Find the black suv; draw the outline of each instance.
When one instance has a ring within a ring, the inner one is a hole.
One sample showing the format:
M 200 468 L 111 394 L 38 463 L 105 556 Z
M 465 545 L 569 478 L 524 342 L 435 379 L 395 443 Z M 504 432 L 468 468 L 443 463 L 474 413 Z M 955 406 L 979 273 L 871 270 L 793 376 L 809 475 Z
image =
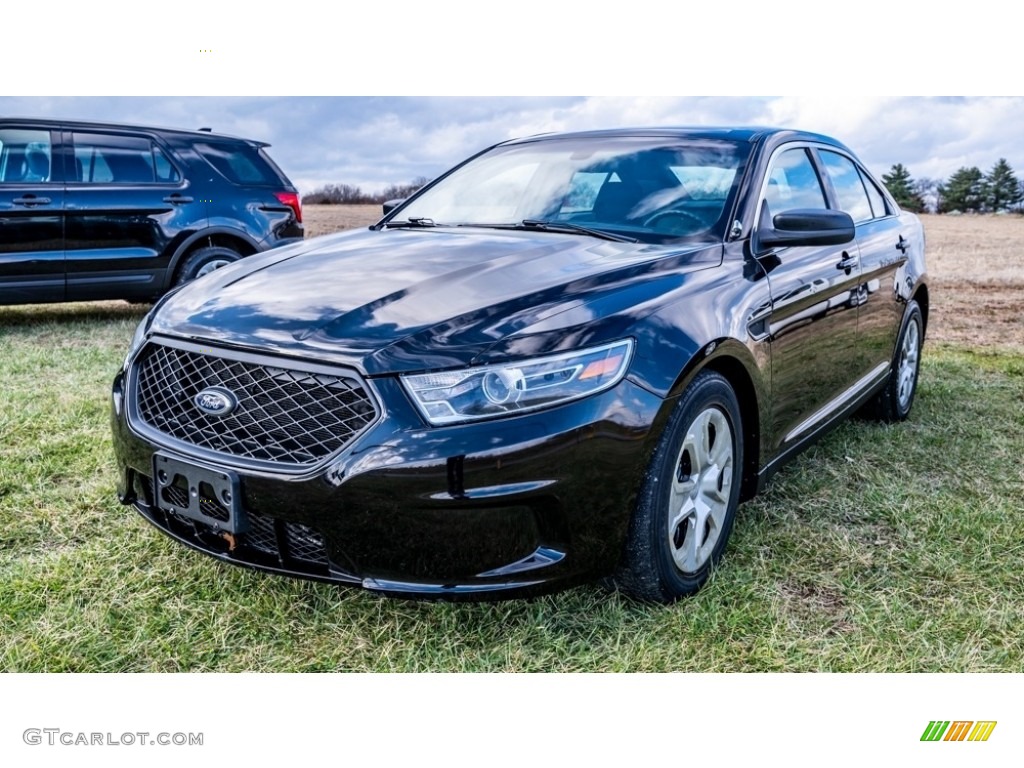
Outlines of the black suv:
M 212 133 L 208 130 L 190 131 L 96 123 L 23 119 L 0 119 L 0 304 L 117 299 L 148 302 L 173 286 L 242 257 L 304 237 L 298 191 L 268 156 L 265 143 Z

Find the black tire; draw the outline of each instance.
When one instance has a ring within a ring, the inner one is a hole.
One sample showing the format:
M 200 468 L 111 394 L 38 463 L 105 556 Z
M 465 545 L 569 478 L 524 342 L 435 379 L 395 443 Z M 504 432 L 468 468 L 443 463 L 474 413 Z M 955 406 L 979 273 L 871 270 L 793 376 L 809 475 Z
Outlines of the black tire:
M 725 549 L 738 505 L 743 463 L 743 438 L 741 418 L 736 395 L 725 377 L 707 370 L 699 374 L 680 397 L 649 464 L 632 519 L 624 559 L 612 580 L 615 587 L 630 597 L 649 602 L 668 603 L 697 591 L 706 581 Z M 698 501 L 709 507 L 699 531 L 697 523 L 702 513 Z M 696 466 L 703 459 L 709 459 L 701 469 Z M 696 443 L 704 439 L 708 447 Z
M 910 413 L 916 392 L 924 331 L 923 316 L 916 301 L 910 300 L 904 314 L 903 324 L 898 339 L 889 376 L 884 387 L 868 404 L 865 410 L 868 417 L 876 420 L 893 423 L 905 420 Z
M 242 257 L 239 253 L 227 247 L 217 246 L 208 246 L 195 251 L 188 256 L 178 270 L 176 284 L 179 285 L 204 274 L 211 268 L 215 269 L 237 260 Z

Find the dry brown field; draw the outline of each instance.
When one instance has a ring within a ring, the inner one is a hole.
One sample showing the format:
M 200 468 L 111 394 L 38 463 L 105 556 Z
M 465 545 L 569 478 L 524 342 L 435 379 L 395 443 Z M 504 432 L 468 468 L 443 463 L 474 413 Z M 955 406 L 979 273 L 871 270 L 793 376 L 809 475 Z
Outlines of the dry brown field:
M 926 255 L 932 308 L 927 336 L 930 342 L 946 342 L 967 345 L 977 349 L 1003 349 L 1024 350 L 1024 217 L 1015 215 L 997 216 L 938 216 L 926 215 L 922 217 L 926 233 Z M 307 236 L 315 236 L 371 224 L 381 217 L 381 207 L 376 205 L 334 206 L 304 206 Z

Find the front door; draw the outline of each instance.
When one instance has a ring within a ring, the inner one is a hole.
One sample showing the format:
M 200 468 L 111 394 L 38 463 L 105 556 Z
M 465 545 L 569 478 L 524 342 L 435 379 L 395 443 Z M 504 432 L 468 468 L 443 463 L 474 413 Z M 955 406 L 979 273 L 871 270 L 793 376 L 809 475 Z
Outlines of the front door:
M 758 256 L 768 275 L 772 304 L 768 326 L 772 363 L 772 449 L 783 450 L 823 424 L 848 399 L 858 341 L 858 307 L 857 290 L 860 283 L 860 265 L 855 241 L 843 245 L 783 248 Z M 773 158 L 761 213 L 770 222 L 775 214 L 794 209 L 825 209 L 827 205 L 824 189 L 807 148 L 798 147 L 781 152 Z

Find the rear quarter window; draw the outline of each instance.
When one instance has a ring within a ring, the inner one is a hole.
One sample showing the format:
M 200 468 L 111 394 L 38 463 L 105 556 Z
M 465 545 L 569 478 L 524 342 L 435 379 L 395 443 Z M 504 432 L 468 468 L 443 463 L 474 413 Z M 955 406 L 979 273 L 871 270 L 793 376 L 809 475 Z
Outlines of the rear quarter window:
M 252 185 L 281 186 L 282 182 L 274 168 L 267 163 L 258 148 L 244 144 L 214 143 L 197 143 L 194 148 L 224 177 L 235 184 Z

